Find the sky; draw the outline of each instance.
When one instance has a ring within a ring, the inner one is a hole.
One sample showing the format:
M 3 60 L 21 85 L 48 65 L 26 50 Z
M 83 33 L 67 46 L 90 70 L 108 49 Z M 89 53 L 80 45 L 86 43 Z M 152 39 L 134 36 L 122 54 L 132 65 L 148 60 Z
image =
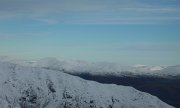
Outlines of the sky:
M 97 61 L 116 62 L 126 64 L 136 64 L 159 65 L 180 65 L 180 0 L 0 0 L 0 56 L 8 56 L 25 59 L 37 59 L 47 57 L 55 57 L 59 59 L 76 60 L 83 60 L 97 62 Z

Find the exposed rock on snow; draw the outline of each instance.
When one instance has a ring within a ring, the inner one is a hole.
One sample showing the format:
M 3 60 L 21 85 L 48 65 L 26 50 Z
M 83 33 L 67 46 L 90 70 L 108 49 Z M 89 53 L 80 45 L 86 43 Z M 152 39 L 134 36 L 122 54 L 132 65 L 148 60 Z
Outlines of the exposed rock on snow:
M 0 108 L 173 108 L 160 100 L 154 96 L 147 93 L 141 92 L 131 87 L 120 86 L 114 85 L 101 84 L 96 82 L 88 81 L 82 79 L 78 77 L 72 76 L 62 72 L 39 68 L 38 67 L 24 66 L 17 64 L 1 61 L 0 62 Z

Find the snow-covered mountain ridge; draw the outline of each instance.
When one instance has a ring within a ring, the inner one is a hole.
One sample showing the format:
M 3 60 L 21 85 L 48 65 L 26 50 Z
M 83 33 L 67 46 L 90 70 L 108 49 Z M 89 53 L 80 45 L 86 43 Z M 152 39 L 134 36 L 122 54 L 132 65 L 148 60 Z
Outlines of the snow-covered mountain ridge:
M 46 58 L 38 60 L 35 64 L 35 66 L 47 68 L 55 70 L 63 70 L 68 73 L 72 74 L 76 74 L 87 73 L 93 75 L 99 75 L 106 76 L 104 75 L 121 76 L 127 76 L 132 75 L 130 76 L 137 75 L 146 75 L 160 77 L 161 77 L 180 76 L 180 65 L 174 66 L 156 66 L 138 65 L 125 65 L 114 63 L 98 62 L 94 62 L 76 61 L 61 61 L 54 58 Z
M 83 79 L 73 76 L 67 74 L 62 72 L 39 68 L 39 67 L 26 66 L 22 66 L 18 64 L 12 63 L 5 61 L 0 61 L 0 108 L 123 108 L 165 108 L 173 108 L 160 100 L 154 96 L 147 93 L 141 92 L 131 87 L 120 86 L 114 85 L 101 84 L 96 82 L 83 80 Z
M 116 63 L 100 62 L 89 62 L 77 60 L 59 60 L 55 58 L 45 58 L 33 61 L 24 60 L 16 59 L 9 57 L 3 56 L 5 57 L 0 57 L 1 62 L 2 61 L 6 61 L 26 66 L 39 67 L 55 70 L 59 71 L 63 71 L 67 73 L 74 74 L 84 74 L 99 75 L 106 76 L 104 75 L 121 76 L 131 76 L 146 75 L 151 76 L 168 78 L 169 77 L 180 76 L 180 65 L 172 66 L 157 66 L 137 65 L 124 65 Z

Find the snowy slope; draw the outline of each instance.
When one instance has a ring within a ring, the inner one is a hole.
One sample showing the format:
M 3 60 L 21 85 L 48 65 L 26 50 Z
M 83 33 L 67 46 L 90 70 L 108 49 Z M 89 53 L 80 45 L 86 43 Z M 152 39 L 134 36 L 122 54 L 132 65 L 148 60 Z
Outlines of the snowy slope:
M 133 108 L 173 108 L 157 98 L 151 95 L 137 90 L 131 87 L 112 85 L 100 84 L 96 82 L 89 81 L 57 71 L 28 66 L 22 66 L 18 64 L 11 63 L 2 61 L 0 61 L 0 108 Z

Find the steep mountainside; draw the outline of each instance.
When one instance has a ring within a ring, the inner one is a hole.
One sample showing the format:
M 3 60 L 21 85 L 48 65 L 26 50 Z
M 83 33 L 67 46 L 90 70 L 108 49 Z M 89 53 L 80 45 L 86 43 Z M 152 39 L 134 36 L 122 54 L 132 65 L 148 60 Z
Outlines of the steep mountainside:
M 180 96 L 179 91 L 180 93 L 180 65 L 174 66 L 153 66 L 139 65 L 129 66 L 121 65 L 113 63 L 93 63 L 78 61 L 58 61 L 57 59 L 51 58 L 47 58 L 39 60 L 35 64 L 36 66 L 54 70 L 60 70 L 66 73 L 68 73 L 72 75 L 78 76 L 84 79 L 89 80 L 95 81 L 106 84 L 114 84 L 127 86 L 131 86 L 141 91 L 146 92 L 158 97 L 159 98 L 165 102 L 178 108 L 180 108 Z
M 63 73 L 59 71 L 56 71 L 29 66 L 22 66 L 18 64 L 11 63 L 2 61 L 0 64 L 0 108 L 172 108 L 172 107 L 163 102 L 154 96 L 147 93 L 141 92 L 131 87 L 120 86 L 108 84 L 101 84 L 96 82 L 83 80 L 83 79 Z

